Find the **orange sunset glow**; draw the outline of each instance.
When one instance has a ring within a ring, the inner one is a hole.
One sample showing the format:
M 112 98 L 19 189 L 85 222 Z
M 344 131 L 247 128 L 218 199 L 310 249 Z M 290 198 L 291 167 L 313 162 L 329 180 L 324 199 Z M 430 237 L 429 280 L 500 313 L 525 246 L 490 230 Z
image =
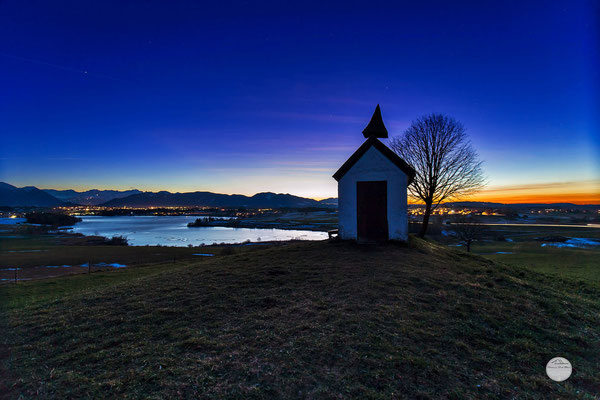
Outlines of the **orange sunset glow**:
M 563 203 L 586 204 L 600 204 L 600 181 L 596 180 L 587 180 L 585 181 L 557 182 L 550 183 L 530 184 L 507 186 L 490 186 L 473 196 L 473 201 L 491 201 L 503 203 Z
M 547 204 L 556 203 L 591 204 L 600 204 L 600 180 L 587 180 L 583 181 L 557 182 L 534 184 L 508 185 L 506 186 L 489 186 L 477 193 L 467 198 L 460 199 L 459 201 L 471 201 L 492 202 L 509 204 L 522 203 L 543 203 Z M 411 204 L 418 204 L 419 202 L 413 202 Z

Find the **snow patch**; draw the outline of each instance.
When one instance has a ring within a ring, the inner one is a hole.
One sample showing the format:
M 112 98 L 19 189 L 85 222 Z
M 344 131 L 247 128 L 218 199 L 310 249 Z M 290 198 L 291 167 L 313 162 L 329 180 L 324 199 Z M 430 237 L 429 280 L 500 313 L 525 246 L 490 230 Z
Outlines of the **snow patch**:
M 0 281 L 13 281 L 16 279 L 12 278 L 0 278 Z M 33 278 L 18 278 L 17 281 L 21 281 L 30 280 Z
M 101 267 L 105 267 L 109 266 L 115 268 L 123 268 L 128 266 L 126 265 L 115 263 L 96 263 L 98 264 L 94 264 L 94 266 Z
M 560 242 L 544 243 L 540 245 L 543 247 L 549 246 L 559 248 L 587 248 L 591 246 L 600 246 L 600 241 L 594 239 L 584 238 L 570 238 L 564 242 Z
M 92 267 L 107 267 L 120 268 L 127 267 L 127 265 L 120 264 L 116 263 L 106 263 L 102 262 L 100 263 L 92 264 Z M 67 265 L 47 266 L 43 266 L 40 268 L 63 268 L 80 267 L 87 268 L 89 267 L 89 263 L 83 263 L 85 264 L 77 265 Z

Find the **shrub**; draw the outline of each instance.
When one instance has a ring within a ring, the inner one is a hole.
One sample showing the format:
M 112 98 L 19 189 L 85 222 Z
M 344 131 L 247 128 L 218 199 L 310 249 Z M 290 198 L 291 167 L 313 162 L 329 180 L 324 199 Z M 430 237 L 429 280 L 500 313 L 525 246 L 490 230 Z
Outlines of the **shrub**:
M 121 235 L 122 236 L 114 236 L 110 239 L 106 238 L 104 244 L 109 245 L 124 246 L 128 246 L 128 241 L 126 237 Z
M 25 215 L 27 223 L 34 224 L 46 225 L 55 226 L 69 226 L 81 221 L 83 219 L 65 214 L 58 213 L 40 212 L 30 212 Z

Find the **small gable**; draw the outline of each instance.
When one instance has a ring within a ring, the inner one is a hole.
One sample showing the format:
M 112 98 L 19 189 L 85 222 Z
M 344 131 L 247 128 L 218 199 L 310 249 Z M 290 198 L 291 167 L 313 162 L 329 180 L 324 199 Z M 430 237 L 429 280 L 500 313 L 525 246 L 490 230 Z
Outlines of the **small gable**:
M 336 181 L 339 181 L 371 147 L 374 147 L 397 167 L 407 175 L 408 179 L 408 184 L 411 184 L 414 179 L 416 173 L 414 169 L 395 153 L 376 138 L 376 137 L 370 136 L 338 170 L 333 176 Z

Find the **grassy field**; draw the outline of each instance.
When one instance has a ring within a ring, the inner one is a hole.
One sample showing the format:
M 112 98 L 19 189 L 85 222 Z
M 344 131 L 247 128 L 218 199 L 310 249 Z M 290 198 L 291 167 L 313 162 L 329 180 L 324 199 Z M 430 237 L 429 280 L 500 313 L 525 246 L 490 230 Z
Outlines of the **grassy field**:
M 17 272 L 17 279 L 24 280 L 57 276 L 87 273 L 89 269 L 80 266 L 84 264 L 92 264 L 92 271 L 115 269 L 109 266 L 99 267 L 98 263 L 111 264 L 116 263 L 132 268 L 159 263 L 162 264 L 175 263 L 182 260 L 190 260 L 199 258 L 193 254 L 212 254 L 220 252 L 221 248 L 212 246 L 199 248 L 149 246 L 145 247 L 121 246 L 108 246 L 90 245 L 98 238 L 90 237 L 79 237 L 63 234 L 31 234 L 19 232 L 19 227 L 13 227 L 16 231 L 0 232 L 0 283 L 5 282 L 1 279 L 13 279 Z
M 474 245 L 473 251 L 493 260 L 511 265 L 524 267 L 538 272 L 561 278 L 569 278 L 578 281 L 582 281 L 600 288 L 600 249 L 588 248 L 590 249 L 542 247 L 539 241 L 524 241 L 523 242 L 505 243 L 500 244 L 494 243 L 486 243 Z
M 468 254 L 427 241 L 412 239 L 410 245 L 361 246 L 340 242 L 313 242 L 236 251 L 232 254 L 115 272 L 84 275 L 0 287 L 0 303 L 2 386 L 0 392 L 4 398 L 175 398 L 424 398 L 597 398 L 600 394 L 600 289 L 575 279 L 553 277 L 518 266 L 499 264 L 480 256 Z M 574 366 L 573 376 L 563 383 L 552 382 L 545 374 L 545 364 L 554 356 L 565 356 Z
M 577 281 L 582 281 L 600 288 L 600 246 L 591 246 L 584 248 L 557 248 L 537 239 L 542 237 L 553 236 L 560 236 L 572 238 L 584 238 L 593 239 L 600 242 L 600 229 L 569 227 L 516 227 L 512 226 L 502 227 L 489 227 L 493 234 L 507 238 L 511 241 L 487 241 L 477 242 L 472 246 L 472 251 L 495 261 L 521 267 L 560 278 L 568 278 Z

